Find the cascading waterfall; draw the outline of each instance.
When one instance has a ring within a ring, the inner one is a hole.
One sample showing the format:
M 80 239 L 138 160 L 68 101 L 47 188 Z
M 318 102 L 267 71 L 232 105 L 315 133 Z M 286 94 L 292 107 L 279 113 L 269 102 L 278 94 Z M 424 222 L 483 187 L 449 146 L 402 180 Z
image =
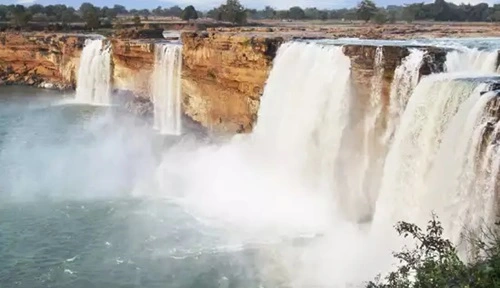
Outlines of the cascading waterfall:
M 111 46 L 105 43 L 100 39 L 87 39 L 81 55 L 80 64 L 78 71 L 78 75 L 76 93 L 76 101 L 82 103 L 102 105 L 107 105 L 111 103 L 110 97 L 111 87 L 111 52 L 110 54 Z
M 392 82 L 389 103 L 388 125 L 385 138 L 385 143 L 389 142 L 393 135 L 399 124 L 400 118 L 405 109 L 410 96 L 418 83 L 420 74 L 419 71 L 424 60 L 425 52 L 418 49 L 411 49 L 409 55 L 405 58 L 400 66 L 395 70 L 393 82 Z
M 462 103 L 472 94 L 478 94 L 484 87 L 475 88 L 478 84 L 456 80 L 448 74 L 440 74 L 427 77 L 418 85 L 408 104 L 392 146 L 387 157 L 381 192 L 378 205 L 379 217 L 383 213 L 394 214 L 387 217 L 393 222 L 410 219 L 414 220 L 422 208 L 420 204 L 422 192 L 416 191 L 424 191 L 429 172 L 440 146 L 444 132 Z M 402 210 L 398 207 L 406 207 Z
M 370 210 L 369 214 L 373 214 L 374 205 L 377 196 L 379 183 L 378 179 L 383 163 L 384 151 L 383 143 L 381 137 L 381 118 L 384 104 L 382 98 L 384 71 L 384 62 L 383 47 L 379 46 L 376 50 L 374 65 L 374 74 L 372 78 L 370 100 L 368 108 L 366 112 L 364 130 L 363 165 L 360 170 L 362 177 L 359 181 L 361 184 L 360 191 L 366 191 L 368 205 Z M 359 195 L 364 192 L 358 192 Z
M 298 177 L 302 178 L 315 189 L 324 191 L 333 189 L 332 172 L 337 169 L 335 165 L 340 151 L 343 132 L 348 122 L 348 114 L 350 102 L 349 82 L 350 68 L 350 59 L 343 54 L 342 47 L 292 42 L 285 44 L 280 48 L 263 94 L 258 121 L 252 136 L 255 144 L 263 147 L 269 154 L 267 160 L 273 161 L 281 166 L 285 163 L 287 168 Z M 336 198 L 351 209 L 355 209 L 353 201 L 350 197 L 343 199 L 348 194 L 340 193 L 335 193 Z
M 425 52 L 414 48 L 396 69 L 388 103 L 383 102 L 384 48 L 378 47 L 374 61 L 370 101 L 358 98 L 350 80 L 351 59 L 344 55 L 342 47 L 290 41 L 279 48 L 262 97 L 257 125 L 251 135 L 234 138 L 226 144 L 204 147 L 188 153 L 169 152 L 161 165 L 159 180 L 166 182 L 174 175 L 183 175 L 181 199 L 189 208 L 212 219 L 217 218 L 235 234 L 245 231 L 253 239 L 267 239 L 284 231 L 286 235 L 321 234 L 310 246 L 281 251 L 286 256 L 284 266 L 292 262 L 290 274 L 296 287 L 321 286 L 345 287 L 351 283 L 360 283 L 391 266 L 390 252 L 400 250 L 393 225 L 402 219 L 420 225 L 427 223 L 434 210 L 444 225 L 446 235 L 459 244 L 465 228 L 471 231 L 479 229 L 483 222 L 491 224 L 496 207 L 497 179 L 500 161 L 500 146 L 497 141 L 500 136 L 497 96 L 495 92 L 481 93 L 489 89 L 488 78 L 479 78 L 477 73 L 462 74 L 443 73 L 420 77 Z M 374 264 L 359 271 L 360 262 Z M 448 68 L 454 60 L 450 55 L 447 60 Z M 175 190 L 170 182 L 165 190 Z
M 181 77 L 182 55 L 182 46 L 178 44 L 170 43 L 155 44 L 155 61 L 154 72 L 152 82 L 152 98 L 154 105 L 154 128 L 158 130 L 161 134 L 180 135 L 182 131 L 181 114 Z
M 452 73 L 455 72 L 471 72 L 494 73 L 497 71 L 498 65 L 498 59 L 499 55 L 497 50 L 490 51 L 480 50 L 476 48 L 470 48 L 462 47 L 457 50 L 448 52 L 445 67 L 446 72 Z

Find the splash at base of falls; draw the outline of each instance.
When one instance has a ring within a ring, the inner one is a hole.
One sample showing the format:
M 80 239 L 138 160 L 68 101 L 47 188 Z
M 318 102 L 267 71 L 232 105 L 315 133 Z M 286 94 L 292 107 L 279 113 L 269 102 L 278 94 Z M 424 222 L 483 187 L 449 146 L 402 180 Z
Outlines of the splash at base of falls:
M 212 146 L 182 143 L 165 153 L 157 178 L 162 191 L 174 199 L 199 219 L 216 226 L 229 228 L 231 236 L 245 242 L 303 235 L 317 235 L 306 245 L 299 247 L 282 243 L 272 249 L 290 286 L 355 287 L 392 268 L 391 252 L 399 250 L 402 244 L 392 227 L 396 222 L 404 220 L 422 225 L 430 219 L 432 211 L 436 211 L 448 231 L 446 235 L 458 244 L 462 238 L 462 224 L 473 230 L 480 226 L 480 219 L 490 222 L 494 206 L 488 206 L 495 194 L 498 157 L 496 144 L 483 145 L 484 126 L 491 122 L 485 113 L 496 93 L 483 93 L 489 86 L 476 73 L 462 74 L 445 73 L 421 77 L 420 70 L 425 53 L 413 48 L 395 72 L 388 107 L 382 107 L 380 82 L 383 74 L 383 49 L 377 49 L 369 106 L 363 108 L 367 113 L 360 120 L 354 112 L 361 101 L 350 87 L 350 59 L 342 53 L 342 47 L 292 42 L 280 46 L 262 98 L 258 122 L 252 134 L 235 137 L 226 144 Z M 391 118 L 386 126 L 379 124 L 381 111 L 388 111 Z M 500 134 L 496 125 L 489 130 L 492 135 Z M 476 209 L 482 211 L 472 217 L 470 213 Z M 452 162 L 453 169 L 444 167 Z
M 107 105 L 111 104 L 110 94 L 111 92 L 111 46 L 100 39 L 87 39 L 81 55 L 77 83 L 76 94 L 75 98 L 76 102 L 88 104 Z
M 158 130 L 161 134 L 178 135 L 182 134 L 181 111 L 181 78 L 182 56 L 182 46 L 178 44 L 167 43 L 155 44 L 155 63 L 152 84 L 152 100 L 154 104 L 154 128 Z

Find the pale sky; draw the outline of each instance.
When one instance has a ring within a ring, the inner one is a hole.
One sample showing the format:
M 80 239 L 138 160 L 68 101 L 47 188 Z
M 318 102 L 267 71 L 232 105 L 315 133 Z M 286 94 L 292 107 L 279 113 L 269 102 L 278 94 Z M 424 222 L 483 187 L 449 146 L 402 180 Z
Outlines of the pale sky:
M 52 4 L 64 4 L 77 7 L 83 2 L 91 2 L 98 6 L 112 6 L 115 4 L 120 4 L 130 8 L 153 8 L 159 6 L 167 7 L 177 5 L 183 7 L 187 5 L 193 5 L 198 9 L 202 10 L 218 6 L 225 0 L 86 0 L 31 0 L 0 0 L 0 4 L 30 4 L 37 3 L 45 5 Z M 243 5 L 250 8 L 262 8 L 267 5 L 280 9 L 288 8 L 294 6 L 309 7 L 326 8 L 330 9 L 334 8 L 353 7 L 361 0 L 240 0 Z M 374 0 L 378 6 L 399 5 L 408 3 L 433 2 L 433 0 Z M 482 3 L 495 4 L 500 3 L 500 0 L 446 0 L 458 4 L 463 2 L 473 4 Z

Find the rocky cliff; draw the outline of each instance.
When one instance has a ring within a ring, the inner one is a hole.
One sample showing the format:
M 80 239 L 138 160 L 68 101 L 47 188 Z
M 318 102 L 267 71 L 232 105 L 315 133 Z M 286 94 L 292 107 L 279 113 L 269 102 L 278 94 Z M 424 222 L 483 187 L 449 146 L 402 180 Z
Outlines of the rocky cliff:
M 186 115 L 205 127 L 218 132 L 247 132 L 251 130 L 256 120 L 262 92 L 278 48 L 284 41 L 291 39 L 289 35 L 284 38 L 278 35 L 262 33 L 233 33 L 212 31 L 200 33 L 186 32 L 182 34 L 183 50 L 182 84 L 183 98 L 183 110 Z M 9 83 L 19 83 L 33 85 L 54 85 L 58 88 L 74 88 L 80 54 L 86 37 L 77 35 L 1 33 L 0 38 L 0 80 Z M 128 91 L 139 97 L 137 103 L 151 107 L 148 103 L 151 78 L 154 67 L 154 44 L 158 39 L 125 39 L 116 37 L 109 39 L 112 45 L 113 85 L 114 89 Z M 351 60 L 351 71 L 352 83 L 361 102 L 368 101 L 371 93 L 371 83 L 375 68 L 376 46 L 348 45 L 343 48 L 344 52 Z M 383 46 L 384 69 L 381 98 L 387 103 L 395 69 L 409 53 L 408 48 L 397 46 Z M 429 74 L 432 70 L 441 69 L 446 54 L 443 50 L 434 48 L 421 48 L 428 50 L 429 58 L 421 70 L 422 75 Z
M 80 54 L 85 41 L 85 37 L 77 35 L 53 34 L 39 33 L 40 34 L 24 33 L 0 33 L 0 82 L 4 82 L 8 84 L 19 84 L 34 85 L 48 88 L 71 89 L 75 87 L 77 70 Z
M 214 130 L 229 132 L 239 132 L 250 131 L 256 119 L 260 99 L 274 57 L 279 46 L 284 40 L 280 37 L 243 36 L 227 33 L 182 33 L 183 49 L 183 107 L 186 114 L 193 119 Z
M 139 96 L 143 98 L 149 98 L 149 87 L 154 65 L 154 40 L 127 40 L 115 38 L 116 39 L 111 39 L 112 47 L 112 53 L 113 73 L 112 78 L 114 89 L 133 91 Z
M 372 92 L 372 79 L 374 75 L 376 67 L 376 55 L 378 47 L 370 45 L 347 45 L 343 47 L 343 53 L 351 59 L 351 83 L 356 92 L 358 99 L 367 103 Z M 402 60 L 410 54 L 410 47 L 396 46 L 382 46 L 382 66 L 383 74 L 381 86 L 382 87 L 381 100 L 385 107 L 388 107 L 391 86 L 396 68 L 401 64 Z M 446 50 L 434 47 L 418 47 L 426 52 L 426 56 L 420 70 L 420 76 L 428 75 L 434 72 L 442 72 L 444 63 L 446 59 Z

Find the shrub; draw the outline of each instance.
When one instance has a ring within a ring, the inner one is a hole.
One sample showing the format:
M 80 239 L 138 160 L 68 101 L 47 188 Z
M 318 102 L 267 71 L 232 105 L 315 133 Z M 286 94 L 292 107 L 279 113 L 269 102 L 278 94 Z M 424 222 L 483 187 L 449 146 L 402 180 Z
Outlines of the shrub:
M 397 270 L 391 273 L 384 280 L 377 279 L 373 282 L 367 283 L 369 288 L 403 288 L 411 287 L 415 288 L 468 287 L 481 288 L 500 287 L 500 239 L 494 230 L 482 231 L 482 235 L 471 237 L 468 240 L 478 254 L 485 256 L 478 257 L 472 262 L 467 264 L 459 258 L 456 247 L 448 240 L 442 238 L 443 228 L 435 214 L 428 223 L 425 233 L 416 225 L 404 222 L 400 222 L 396 225 L 396 229 L 400 235 L 406 238 L 411 237 L 417 242 L 413 249 L 404 249 L 400 252 L 394 253 L 394 257 L 401 263 Z

